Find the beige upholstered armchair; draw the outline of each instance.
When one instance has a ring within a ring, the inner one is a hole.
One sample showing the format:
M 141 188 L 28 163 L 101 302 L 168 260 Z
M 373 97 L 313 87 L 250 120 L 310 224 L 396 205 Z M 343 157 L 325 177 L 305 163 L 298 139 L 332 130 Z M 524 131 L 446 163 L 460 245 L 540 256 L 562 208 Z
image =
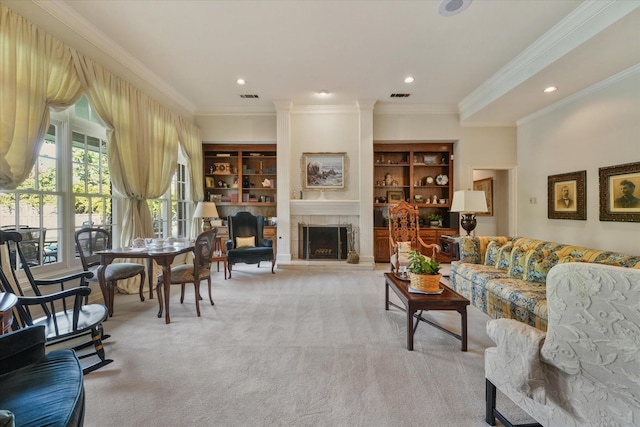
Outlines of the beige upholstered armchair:
M 548 328 L 546 333 L 513 319 L 498 319 L 487 322 L 487 332 L 497 345 L 485 351 L 485 372 L 487 393 L 486 422 L 494 426 L 497 417 L 504 425 L 510 425 L 496 407 L 496 388 L 544 426 L 580 427 L 587 426 L 631 426 L 640 424 L 640 269 L 618 267 L 589 263 L 567 263 L 555 265 L 547 275 Z
M 399 267 L 408 265 L 409 262 L 408 257 L 410 251 L 415 250 L 422 252 L 424 250 L 432 250 L 430 255 L 434 260 L 436 257 L 436 253 L 441 251 L 439 245 L 435 244 L 428 244 L 422 240 L 419 234 L 419 210 L 404 201 L 401 201 L 397 204 L 389 207 L 388 217 L 389 219 L 389 235 L 391 271 L 398 271 Z

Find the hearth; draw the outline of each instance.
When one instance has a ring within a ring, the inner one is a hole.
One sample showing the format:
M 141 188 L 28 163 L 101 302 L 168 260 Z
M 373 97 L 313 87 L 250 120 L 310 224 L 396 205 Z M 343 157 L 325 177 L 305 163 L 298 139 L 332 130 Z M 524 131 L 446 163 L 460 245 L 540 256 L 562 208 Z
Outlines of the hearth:
M 345 224 L 341 225 L 318 225 L 299 223 L 299 233 L 300 239 L 299 254 L 302 259 L 309 260 L 342 260 L 347 259 L 348 247 L 348 230 L 350 226 Z

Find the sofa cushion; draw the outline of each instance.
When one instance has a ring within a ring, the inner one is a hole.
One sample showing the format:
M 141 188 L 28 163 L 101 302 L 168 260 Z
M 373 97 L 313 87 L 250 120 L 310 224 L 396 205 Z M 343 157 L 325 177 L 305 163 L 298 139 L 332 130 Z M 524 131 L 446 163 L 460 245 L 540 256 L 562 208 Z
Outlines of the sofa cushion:
M 28 427 L 54 426 L 73 426 L 82 425 L 84 417 L 84 396 L 82 368 L 73 350 L 60 350 L 49 353 L 40 361 L 0 376 L 1 391 L 0 396 L 0 408 L 8 410 L 14 414 L 17 425 Z
M 494 318 L 508 318 L 515 319 L 544 331 L 547 329 L 547 310 L 546 287 L 533 285 L 532 283 L 521 279 L 510 278 L 497 278 L 487 282 L 486 288 L 487 296 L 487 314 Z
M 408 241 L 404 242 L 398 242 L 398 253 L 408 255 L 411 250 L 411 241 Z

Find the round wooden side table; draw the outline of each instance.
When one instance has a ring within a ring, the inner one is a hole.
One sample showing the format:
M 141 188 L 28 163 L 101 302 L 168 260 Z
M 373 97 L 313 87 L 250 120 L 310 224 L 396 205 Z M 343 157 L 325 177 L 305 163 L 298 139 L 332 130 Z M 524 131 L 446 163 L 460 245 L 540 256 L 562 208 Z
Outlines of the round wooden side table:
M 18 300 L 14 294 L 10 293 L 0 293 L 0 335 L 8 333 L 13 321 L 13 307 L 17 304 Z

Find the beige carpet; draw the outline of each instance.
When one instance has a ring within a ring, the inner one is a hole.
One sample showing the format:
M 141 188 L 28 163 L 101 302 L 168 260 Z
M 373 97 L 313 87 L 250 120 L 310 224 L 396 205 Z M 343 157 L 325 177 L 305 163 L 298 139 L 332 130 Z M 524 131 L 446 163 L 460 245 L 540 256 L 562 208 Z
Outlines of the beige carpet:
M 461 352 L 458 340 L 424 323 L 419 326 L 415 338 L 415 352 L 406 351 L 405 314 L 394 307 L 385 312 L 383 270 L 333 273 L 282 269 L 272 276 L 269 268 L 239 265 L 234 271 L 233 279 L 225 281 L 221 273 L 214 273 L 214 307 L 207 302 L 205 281 L 201 286 L 205 298 L 201 303 L 202 318 L 196 317 L 192 287 L 188 290 L 184 305 L 179 303 L 179 285 L 172 290 L 170 326 L 157 317 L 157 299 L 140 302 L 137 295 L 116 295 L 114 317 L 105 323 L 105 331 L 113 336 L 105 342 L 106 353 L 115 362 L 85 377 L 87 426 L 472 426 L 484 426 L 484 401 L 483 350 L 492 343 L 484 333 L 487 317 L 475 308 L 469 308 L 469 352 Z M 433 312 L 430 317 L 459 330 L 459 314 Z M 519 409 L 503 397 L 502 406 L 519 421 L 527 419 Z

